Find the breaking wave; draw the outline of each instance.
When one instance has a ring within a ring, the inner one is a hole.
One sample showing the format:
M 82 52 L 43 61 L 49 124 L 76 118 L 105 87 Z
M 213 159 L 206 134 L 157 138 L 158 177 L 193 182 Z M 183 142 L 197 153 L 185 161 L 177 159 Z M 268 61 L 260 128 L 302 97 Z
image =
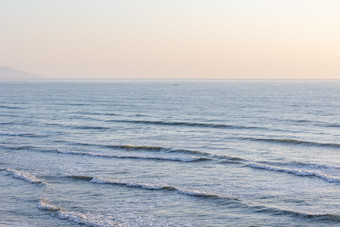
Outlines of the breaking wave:
M 340 177 L 328 175 L 327 174 L 315 171 L 300 169 L 287 168 L 274 166 L 262 164 L 254 163 L 247 165 L 252 168 L 269 170 L 271 171 L 284 172 L 292 174 L 299 176 L 308 176 L 317 177 L 324 180 L 328 182 L 336 183 L 340 183 Z
M 23 180 L 32 184 L 39 184 L 43 182 L 39 179 L 35 177 L 35 176 L 28 172 L 16 170 L 8 168 L 7 169 L 4 169 L 15 178 Z
M 79 155 L 96 157 L 107 158 L 112 158 L 131 159 L 138 159 L 155 160 L 170 161 L 189 162 L 205 161 L 210 160 L 210 159 L 202 157 L 172 157 L 152 156 L 143 156 L 129 155 L 109 154 L 104 154 L 89 152 L 80 152 L 68 151 L 64 151 L 54 150 L 54 152 L 64 154 Z
M 340 170 L 340 167 L 327 165 L 313 163 L 307 162 L 296 161 L 280 162 L 275 162 L 261 161 L 261 164 L 264 164 L 278 166 L 293 166 L 293 168 L 297 168 L 301 167 L 315 169 L 325 169 L 336 170 Z
M 123 226 L 123 225 L 115 221 L 111 220 L 104 220 L 103 217 L 99 216 L 100 215 L 96 216 L 93 215 L 80 213 L 81 212 L 69 211 L 61 207 L 56 206 L 48 202 L 45 198 L 41 198 L 37 207 L 42 210 L 52 211 L 57 213 L 57 217 L 60 219 L 67 220 L 74 223 L 87 226 L 99 227 L 104 226 L 102 227 L 115 226 Z
M 315 220 L 326 222 L 336 222 L 336 223 L 340 222 L 340 215 L 336 214 L 326 213 L 311 213 L 293 210 L 290 210 L 272 207 L 260 206 L 255 206 L 250 208 L 257 213 L 268 213 L 272 215 L 286 215 L 294 217 L 302 218 L 306 219 Z

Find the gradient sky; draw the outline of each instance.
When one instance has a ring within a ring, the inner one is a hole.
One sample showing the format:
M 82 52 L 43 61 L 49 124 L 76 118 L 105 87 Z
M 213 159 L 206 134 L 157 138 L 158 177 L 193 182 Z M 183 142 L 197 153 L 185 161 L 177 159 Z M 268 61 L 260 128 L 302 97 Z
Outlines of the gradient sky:
M 232 79 L 340 79 L 340 0 L 91 0 L 58 0 L 54 1 L 38 0 L 0 0 L 0 66 L 9 66 L 49 78 L 207 78 Z

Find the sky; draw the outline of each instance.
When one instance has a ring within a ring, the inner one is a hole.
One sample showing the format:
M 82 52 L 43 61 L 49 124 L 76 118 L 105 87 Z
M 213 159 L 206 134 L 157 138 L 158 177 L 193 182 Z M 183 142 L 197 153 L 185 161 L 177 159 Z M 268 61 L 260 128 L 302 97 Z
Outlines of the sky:
M 340 79 L 340 0 L 90 0 L 60 0 L 56 1 L 36 0 L 0 0 L 0 66 L 8 66 L 24 71 L 41 75 L 46 78 L 108 78 L 121 78 L 200 79 Z

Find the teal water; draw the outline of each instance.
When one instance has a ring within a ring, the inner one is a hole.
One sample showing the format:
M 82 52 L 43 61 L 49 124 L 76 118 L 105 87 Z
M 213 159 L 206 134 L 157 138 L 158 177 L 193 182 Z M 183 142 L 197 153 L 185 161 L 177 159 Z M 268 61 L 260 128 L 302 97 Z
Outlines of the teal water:
M 340 222 L 340 81 L 128 81 L 46 82 L 0 82 L 0 226 L 254 226 L 338 226 Z

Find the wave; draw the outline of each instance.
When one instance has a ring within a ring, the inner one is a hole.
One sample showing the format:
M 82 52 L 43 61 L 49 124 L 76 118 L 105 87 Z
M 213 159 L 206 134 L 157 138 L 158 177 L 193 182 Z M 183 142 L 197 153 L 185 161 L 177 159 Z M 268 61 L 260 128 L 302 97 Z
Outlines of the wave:
M 60 141 L 54 141 L 56 142 L 67 143 L 71 145 L 88 146 L 104 148 L 112 149 L 116 149 L 128 151 L 144 151 L 155 152 L 174 153 L 190 154 L 194 155 L 197 154 L 206 156 L 210 156 L 210 154 L 208 153 L 198 151 L 182 149 L 177 149 L 169 148 L 158 146 L 146 146 L 144 145 L 140 146 L 127 144 L 129 145 L 103 145 L 87 143 L 74 142 Z
M 0 145 L 0 148 L 14 150 L 33 150 L 37 148 L 33 146 L 24 146 L 26 145 L 22 146 L 6 146 Z
M 48 202 L 45 198 L 41 198 L 37 207 L 42 210 L 52 211 L 57 213 L 57 217 L 60 219 L 67 220 L 77 224 L 88 226 L 104 227 L 113 226 L 123 226 L 119 223 L 111 220 L 105 220 L 100 216 L 95 216 L 87 214 L 86 215 L 82 213 L 73 211 L 69 211 L 64 208 L 56 206 Z
M 83 180 L 90 181 L 95 177 L 87 176 L 77 175 L 73 175 L 71 176 L 66 176 L 69 178 L 79 180 Z
M 102 145 L 102 147 L 116 149 L 120 149 L 128 151 L 145 151 L 156 152 L 175 153 L 190 154 L 195 155 L 197 154 L 205 156 L 209 156 L 211 154 L 207 153 L 198 151 L 182 149 L 176 149 L 168 148 L 157 146 L 144 146 L 126 145 Z
M 183 149 L 177 149 L 169 148 L 154 146 L 143 146 L 125 145 L 103 145 L 107 148 L 124 149 L 124 150 L 133 151 L 146 151 L 157 152 L 174 153 L 178 153 L 195 155 L 199 155 L 207 157 L 209 157 L 217 159 L 226 159 L 236 161 L 240 161 L 244 160 L 244 159 L 237 157 L 230 156 L 224 155 L 213 155 L 209 153 L 199 151 Z
M 12 125 L 18 123 L 16 122 L 13 121 L 9 122 L 0 122 L 0 125 Z
M 117 116 L 121 114 L 113 113 L 108 113 L 92 112 L 77 112 L 77 114 L 85 115 L 98 116 Z
M 292 122 L 303 123 L 310 123 L 314 121 L 306 120 L 300 119 L 302 120 L 291 120 Z
M 187 162 L 206 161 L 211 159 L 200 157 L 171 157 L 151 156 L 145 156 L 125 155 L 104 154 L 89 152 L 82 152 L 66 151 L 52 150 L 55 152 L 63 154 L 80 155 L 96 157 L 107 158 L 112 158 L 131 159 L 142 159 L 153 160 L 172 161 Z
M 104 158 L 137 159 L 155 160 L 166 161 L 170 161 L 187 162 L 191 162 L 208 161 L 212 160 L 212 159 L 205 157 L 194 156 L 186 157 L 175 157 L 153 156 L 146 156 L 132 155 L 110 154 L 106 154 L 90 152 L 63 151 L 55 149 L 45 149 L 39 148 L 32 146 L 13 146 L 15 147 L 7 146 L 0 146 L 0 147 L 4 149 L 17 150 L 27 150 L 41 152 L 49 152 L 63 154 L 75 155 L 84 156 L 97 157 Z
M 22 171 L 15 170 L 13 169 L 8 168 L 6 169 L 5 169 L 8 173 L 12 175 L 14 178 L 21 179 L 32 184 L 39 184 L 43 182 L 30 173 Z
M 225 159 L 233 161 L 244 161 L 244 159 L 237 157 L 225 155 L 215 155 L 208 153 L 199 151 L 183 149 L 177 149 L 169 148 L 154 146 L 144 146 L 124 145 L 103 145 L 107 148 L 123 149 L 129 151 L 148 151 L 155 152 L 174 153 L 188 154 L 195 155 L 200 155 L 205 157 L 209 157 L 211 159 Z
M 221 200 L 235 203 L 242 207 L 247 208 L 256 213 L 267 213 L 275 216 L 278 215 L 289 216 L 308 219 L 327 222 L 340 222 L 340 215 L 336 214 L 326 213 L 310 213 L 301 211 L 289 210 L 280 208 L 270 207 L 263 205 L 250 205 L 245 202 L 235 197 L 229 196 L 223 196 L 216 194 L 201 191 L 184 189 L 173 186 L 168 185 L 150 184 L 133 182 L 121 181 L 109 179 L 95 177 L 85 176 L 68 176 L 68 178 L 79 180 L 84 180 L 92 183 L 99 184 L 105 184 L 121 186 L 134 188 L 138 188 L 148 190 L 158 190 L 176 192 L 179 194 L 201 198 L 214 199 Z M 46 210 L 59 211 L 63 209 L 47 203 L 43 198 L 40 202 L 39 207 Z
M 189 190 L 167 185 L 163 185 L 149 184 L 133 182 L 120 181 L 108 179 L 94 177 L 82 176 L 68 176 L 73 179 L 86 180 L 91 182 L 92 183 L 102 184 L 121 185 L 119 186 L 133 187 L 145 189 L 150 190 L 161 190 L 174 191 L 180 194 L 190 196 L 208 198 L 222 199 L 233 200 L 238 200 L 237 198 L 233 197 L 226 196 L 222 196 L 215 194 L 204 192 L 203 191 Z
M 138 120 L 108 120 L 108 122 L 118 122 L 125 123 L 144 124 L 160 125 L 169 126 L 182 126 L 197 127 L 212 128 L 231 129 L 266 129 L 262 127 L 250 126 L 241 126 L 225 124 L 218 124 L 204 123 L 184 122 L 174 122 L 158 121 Z
M 340 144 L 336 143 L 323 143 L 308 141 L 299 140 L 291 139 L 281 139 L 263 138 L 242 138 L 240 139 L 245 139 L 255 141 L 269 142 L 276 143 L 288 144 L 297 145 L 317 146 L 320 147 L 332 147 L 339 148 L 340 146 Z
M 332 124 L 324 125 L 327 127 L 336 128 L 340 128 L 340 124 L 337 124 L 336 123 Z
M 52 104 L 57 105 L 72 106 L 88 106 L 91 104 L 87 103 L 54 103 Z
M 290 120 L 291 122 L 302 123 L 309 123 L 310 125 L 317 126 L 335 128 L 339 128 L 340 126 L 340 124 L 338 123 L 329 123 L 320 121 L 310 120 Z
M 215 194 L 205 192 L 201 191 L 193 190 L 185 190 L 187 189 L 176 188 L 176 190 L 179 194 L 183 194 L 189 196 L 199 197 L 208 198 L 218 199 L 231 200 L 235 200 L 235 201 L 239 200 L 238 198 L 229 196 L 223 196 Z
M 9 106 L 1 105 L 0 105 L 0 109 L 26 109 L 22 107 Z
M 281 162 L 273 162 L 261 161 L 261 164 L 275 165 L 278 166 L 293 166 L 298 168 L 299 167 L 305 167 L 315 169 L 327 169 L 336 170 L 340 170 L 340 167 L 327 165 L 319 164 L 304 162 L 297 161 Z
M 38 208 L 44 210 L 57 211 L 61 210 L 61 208 L 57 206 L 53 205 L 49 203 L 48 202 L 45 198 L 40 198 L 39 205 L 38 203 Z
M 328 182 L 335 183 L 340 183 L 340 177 L 328 175 L 327 174 L 309 170 L 297 169 L 287 168 L 274 166 L 262 164 L 254 163 L 247 165 L 252 168 L 269 170 L 271 171 L 284 172 L 292 174 L 299 176 L 308 176 L 317 177 L 324 180 Z
M 149 146 L 127 145 L 101 145 L 88 143 L 70 142 L 72 143 L 67 143 L 72 145 L 87 146 L 97 147 L 111 149 L 116 149 L 128 151 L 144 151 L 149 152 L 170 153 L 176 153 L 181 154 L 198 155 L 203 156 L 202 160 L 207 159 L 220 159 L 235 162 L 241 161 L 245 161 L 244 159 L 237 157 L 225 155 L 215 155 L 208 153 L 199 151 L 184 149 L 179 149 L 169 148 L 158 146 Z M 64 143 L 66 141 L 56 141 Z
M 70 128 L 77 129 L 92 130 L 103 130 L 110 129 L 109 127 L 97 126 L 70 126 Z
M 72 176 L 71 178 L 77 179 L 81 179 L 88 180 L 93 183 L 102 184 L 108 184 L 125 186 L 130 187 L 134 187 L 151 190 L 177 190 L 174 187 L 166 185 L 161 185 L 145 184 L 132 182 L 116 181 L 102 178 L 90 177 L 92 178 L 81 176 Z
M 11 136 L 29 137 L 46 137 L 47 135 L 38 134 L 32 133 L 16 132 L 8 132 L 0 131 L 0 135 Z
M 340 222 L 340 215 L 336 214 L 328 213 L 311 213 L 284 209 L 272 207 L 260 206 L 259 206 L 250 207 L 257 213 L 268 213 L 274 215 L 285 215 L 302 218 L 327 222 Z
M 219 160 L 223 159 L 221 160 L 227 160 L 227 163 L 230 163 L 231 160 L 233 163 L 239 163 L 247 160 L 244 159 L 239 157 L 224 155 L 211 155 L 212 158 L 221 159 Z
M 50 126 L 55 126 L 63 128 L 77 129 L 80 130 L 103 130 L 110 129 L 110 127 L 100 126 L 83 125 L 71 125 L 59 123 L 45 123 Z

